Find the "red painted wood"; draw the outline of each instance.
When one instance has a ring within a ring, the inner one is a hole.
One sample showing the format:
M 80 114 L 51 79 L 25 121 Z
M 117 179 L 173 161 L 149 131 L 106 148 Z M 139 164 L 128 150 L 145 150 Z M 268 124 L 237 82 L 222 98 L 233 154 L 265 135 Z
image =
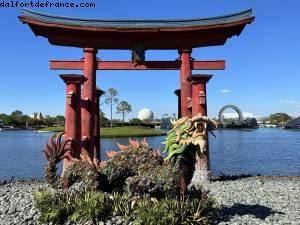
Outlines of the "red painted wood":
M 211 78 L 213 76 L 209 75 L 193 75 L 187 79 L 191 82 L 192 88 L 192 115 L 194 116 L 200 113 L 204 116 L 207 116 L 207 100 L 206 85 Z M 208 133 L 206 133 L 207 146 L 205 151 L 204 153 L 200 158 L 198 154 L 196 157 L 196 168 L 201 169 L 206 169 L 210 171 L 209 148 L 208 139 Z
M 136 64 L 131 61 L 97 61 L 97 70 L 179 70 L 181 65 L 181 61 L 180 60 L 176 61 L 147 61 L 143 64 Z M 225 60 L 215 60 L 213 61 L 191 61 L 191 70 L 225 70 Z M 68 70 L 66 69 L 75 70 L 83 70 L 84 61 L 76 61 L 54 60 L 50 60 L 50 69 L 55 70 Z
M 192 114 L 193 116 L 200 113 L 204 116 L 207 116 L 207 112 L 206 95 L 206 83 L 205 81 L 203 82 L 192 82 Z
M 253 16 L 243 19 L 235 21 L 230 23 L 193 26 L 187 27 L 163 27 L 146 29 L 144 28 L 119 29 L 114 27 L 101 27 L 75 26 L 63 24 L 48 23 L 43 21 L 38 21 L 32 18 L 24 16 L 20 16 L 19 19 L 24 23 L 28 24 L 36 35 L 46 37 L 50 43 L 56 45 L 80 47 L 90 46 L 94 48 L 103 49 L 132 49 L 132 43 L 147 43 L 147 49 L 176 49 L 183 48 L 188 45 L 189 48 L 192 48 L 208 46 L 223 45 L 227 39 L 235 35 L 239 35 L 247 24 L 249 24 L 254 20 Z
M 95 114 L 95 108 L 96 86 L 96 58 L 97 50 L 92 48 L 85 48 L 84 51 L 84 65 L 83 63 L 84 76 L 86 79 L 83 86 L 82 103 L 81 113 L 82 115 L 82 132 L 81 130 L 83 142 L 82 146 L 81 157 L 86 160 L 89 156 L 92 160 L 94 157 L 94 146 Z
M 180 96 L 181 104 L 181 115 L 182 117 L 191 116 L 191 111 L 188 107 L 188 102 L 190 98 L 191 100 L 191 87 L 190 82 L 187 81 L 187 79 L 191 74 L 191 51 L 190 49 L 186 49 L 184 50 L 180 50 L 181 67 L 180 68 L 180 80 L 181 98 Z
M 100 90 L 101 89 L 96 89 L 95 110 L 95 130 L 94 134 L 95 138 L 94 147 L 94 160 L 96 164 L 96 161 L 101 161 L 101 156 L 100 139 L 100 98 L 103 93 L 104 95 L 104 91 Z
M 81 85 L 84 81 L 84 77 L 80 75 L 65 74 L 60 76 L 66 84 L 66 100 L 65 123 L 65 138 L 67 139 L 69 138 L 73 140 L 71 146 L 73 150 L 74 156 L 75 157 L 79 158 L 81 150 Z M 69 162 L 67 159 L 64 159 L 63 165 L 64 169 L 68 166 Z
M 181 118 L 181 91 L 182 90 L 178 89 L 173 93 L 175 93 L 178 99 L 178 119 Z

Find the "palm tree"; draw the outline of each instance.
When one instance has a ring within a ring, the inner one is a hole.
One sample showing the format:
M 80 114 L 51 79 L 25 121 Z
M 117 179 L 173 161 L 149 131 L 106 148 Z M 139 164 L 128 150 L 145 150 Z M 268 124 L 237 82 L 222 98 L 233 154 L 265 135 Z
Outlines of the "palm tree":
M 105 96 L 105 103 L 109 105 L 110 107 L 110 113 L 111 117 L 110 115 L 111 129 L 113 126 L 112 121 L 113 105 L 118 103 L 119 101 L 118 97 L 117 99 L 118 94 L 117 90 L 113 88 L 109 88 L 106 93 Z

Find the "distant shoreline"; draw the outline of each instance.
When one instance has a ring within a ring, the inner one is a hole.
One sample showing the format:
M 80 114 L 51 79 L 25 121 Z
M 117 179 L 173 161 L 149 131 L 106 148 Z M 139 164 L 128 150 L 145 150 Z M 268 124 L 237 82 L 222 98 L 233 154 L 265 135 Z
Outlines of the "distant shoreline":
M 100 137 L 103 138 L 112 138 L 131 137 L 144 137 L 159 136 L 163 136 L 167 134 L 167 132 L 157 130 L 157 129 L 147 127 L 139 126 L 125 126 L 123 127 L 115 127 L 111 128 L 107 127 L 103 128 L 100 129 Z M 36 131 L 38 132 L 64 132 L 64 127 L 60 126 L 62 127 L 51 127 L 43 128 Z
M 36 130 L 39 128 L 21 128 L 15 127 L 17 128 L 0 128 L 0 131 L 8 131 L 23 130 Z

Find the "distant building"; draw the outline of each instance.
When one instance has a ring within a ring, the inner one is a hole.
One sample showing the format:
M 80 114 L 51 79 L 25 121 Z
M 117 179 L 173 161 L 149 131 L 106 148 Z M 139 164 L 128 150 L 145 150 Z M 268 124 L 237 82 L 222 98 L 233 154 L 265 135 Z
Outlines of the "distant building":
M 30 118 L 39 120 L 43 120 L 44 117 L 43 116 L 41 112 L 37 113 L 39 112 L 33 112 L 30 117 Z
M 140 110 L 138 114 L 138 119 L 142 120 L 141 121 L 145 120 L 149 121 L 153 121 L 154 117 L 154 116 L 153 112 L 149 109 L 147 108 L 143 108 L 145 109 Z
M 0 122 L 0 128 L 4 126 L 4 123 L 1 119 Z

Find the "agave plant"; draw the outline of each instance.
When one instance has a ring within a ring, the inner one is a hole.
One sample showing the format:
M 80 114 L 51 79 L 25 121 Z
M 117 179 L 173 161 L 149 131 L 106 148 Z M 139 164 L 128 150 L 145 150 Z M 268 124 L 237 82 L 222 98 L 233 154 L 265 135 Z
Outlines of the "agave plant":
M 56 175 L 57 167 L 56 167 L 59 162 L 65 158 L 68 158 L 70 161 L 74 159 L 72 156 L 72 152 L 71 145 L 72 140 L 70 139 L 62 140 L 64 133 L 58 133 L 60 134 L 55 135 L 57 134 L 52 135 L 49 139 L 49 143 L 46 142 L 44 152 L 47 163 L 45 174 L 45 177 L 48 183 L 53 187 L 58 187 L 59 183 L 59 176 Z
M 58 133 L 60 134 L 55 135 L 57 134 L 52 135 L 49 139 L 49 145 L 46 141 L 44 153 L 47 160 L 48 161 L 52 160 L 56 163 L 60 162 L 64 157 L 65 153 L 69 152 L 72 150 L 67 144 L 71 143 L 72 140 L 71 139 L 61 140 L 64 134 L 65 133 Z
M 172 121 L 174 125 L 173 129 L 168 132 L 167 137 L 165 142 L 162 143 L 166 145 L 164 152 L 168 154 L 165 160 L 169 160 L 175 156 L 181 154 L 183 154 L 190 145 L 198 146 L 198 155 L 206 151 L 207 137 L 206 133 L 208 130 L 208 126 L 217 127 L 217 123 L 213 120 L 212 120 L 205 116 L 199 114 L 193 117 L 184 117 L 176 121 Z

